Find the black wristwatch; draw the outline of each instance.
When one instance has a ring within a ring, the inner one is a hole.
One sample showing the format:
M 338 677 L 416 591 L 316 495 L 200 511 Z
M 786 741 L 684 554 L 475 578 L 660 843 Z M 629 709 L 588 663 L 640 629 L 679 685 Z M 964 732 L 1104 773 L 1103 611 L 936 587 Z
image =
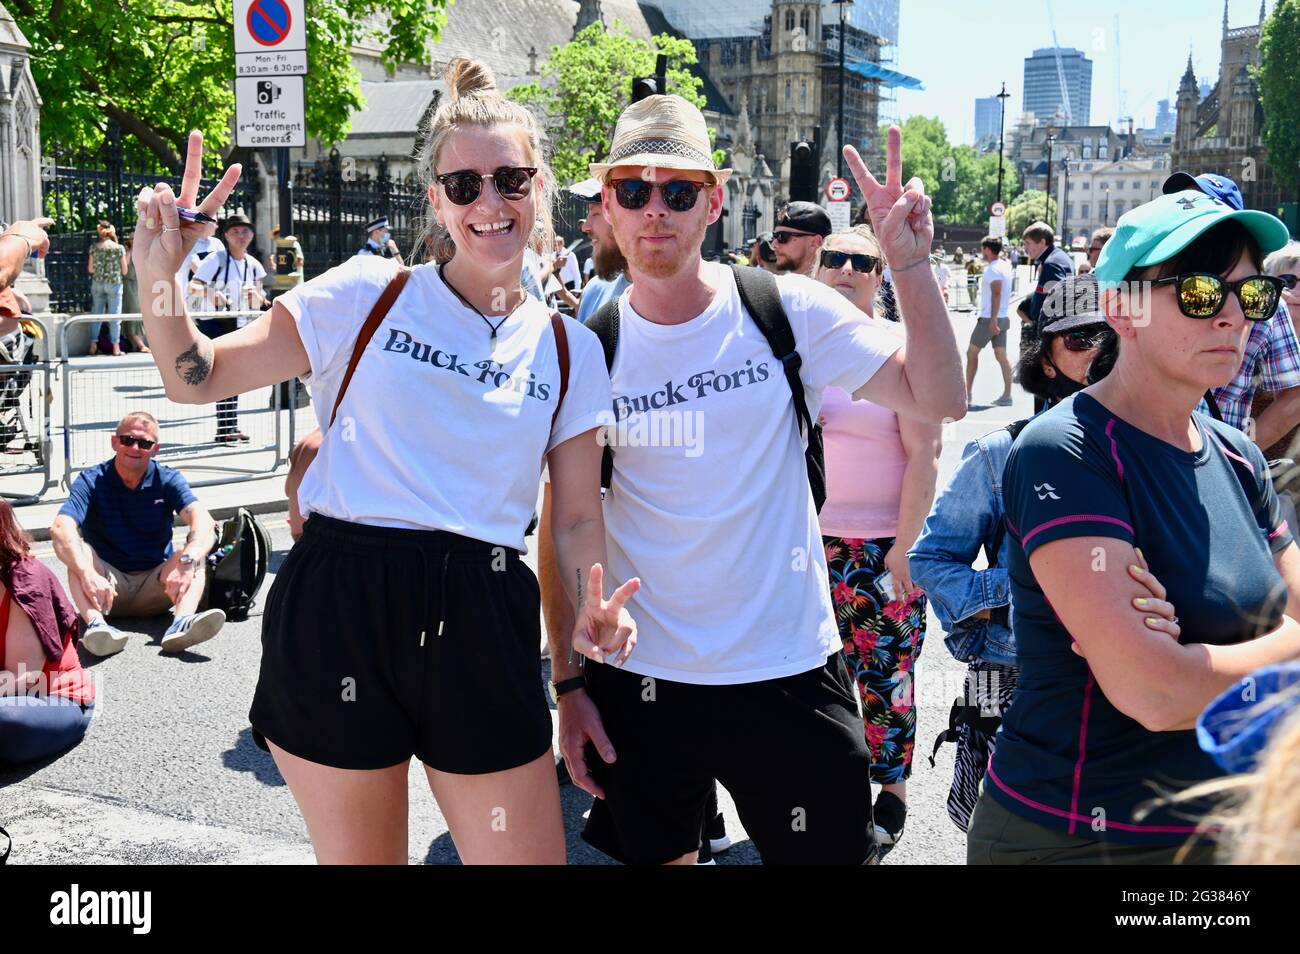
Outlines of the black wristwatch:
M 550 695 L 553 701 L 558 703 L 559 698 L 567 693 L 580 689 L 586 689 L 586 684 L 585 675 L 580 675 L 557 682 L 549 682 Z

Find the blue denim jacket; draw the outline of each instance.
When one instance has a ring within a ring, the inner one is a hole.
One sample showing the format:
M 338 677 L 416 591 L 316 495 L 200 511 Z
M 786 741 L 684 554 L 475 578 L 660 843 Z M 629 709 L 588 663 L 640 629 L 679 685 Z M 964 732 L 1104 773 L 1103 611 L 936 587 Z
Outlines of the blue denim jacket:
M 1009 430 L 1002 428 L 970 442 L 964 450 L 962 461 L 945 489 L 936 500 L 919 537 L 909 552 L 910 568 L 914 583 L 924 590 L 948 635 L 945 642 L 952 655 L 963 662 L 977 658 L 1011 667 L 1016 664 L 1016 645 L 1010 627 L 990 620 L 971 618 L 978 612 L 1010 605 L 1010 589 L 1006 566 L 1007 536 L 1003 528 L 1002 485 L 1003 473 L 1013 440 Z M 988 570 L 971 569 L 982 547 L 988 559 Z

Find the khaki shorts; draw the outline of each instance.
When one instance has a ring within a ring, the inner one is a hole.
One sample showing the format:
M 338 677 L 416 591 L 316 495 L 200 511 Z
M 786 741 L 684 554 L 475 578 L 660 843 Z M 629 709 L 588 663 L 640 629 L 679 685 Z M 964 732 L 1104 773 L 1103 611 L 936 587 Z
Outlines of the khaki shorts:
M 142 571 L 122 571 L 101 560 L 105 576 L 114 588 L 114 599 L 108 617 L 140 617 L 158 615 L 168 611 L 173 607 L 160 578 L 160 572 L 163 565 Z

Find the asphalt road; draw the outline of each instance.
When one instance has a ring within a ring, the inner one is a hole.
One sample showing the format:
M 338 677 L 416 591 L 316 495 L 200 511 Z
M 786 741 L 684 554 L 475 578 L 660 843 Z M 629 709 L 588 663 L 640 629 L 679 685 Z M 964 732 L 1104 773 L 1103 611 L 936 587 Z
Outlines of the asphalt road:
M 0 823 L 13 837 L 12 863 L 290 863 L 314 860 L 293 798 L 269 756 L 254 745 L 246 718 L 258 670 L 260 611 L 247 621 L 228 625 L 216 639 L 178 657 L 163 656 L 158 645 L 168 619 L 140 620 L 137 636 L 122 654 L 102 660 L 82 655 L 99 681 L 100 701 L 93 725 L 81 744 L 53 762 L 0 771 Z M 909 818 L 904 839 L 887 857 L 886 864 L 963 864 L 965 839 L 947 817 L 945 804 L 952 765 L 952 745 L 942 748 L 932 769 L 927 759 L 936 735 L 945 728 L 951 701 L 960 692 L 964 668 L 947 654 L 937 621 L 931 612 L 927 640 L 916 666 L 917 737 L 915 771 L 909 786 Z M 965 420 L 946 427 L 939 486 L 952 474 L 966 441 L 1031 412 L 1029 397 L 1017 392 L 1015 408 L 982 405 L 1000 393 L 1000 380 L 990 352 L 985 350 L 975 390 L 976 403 Z M 410 773 L 410 860 L 414 863 L 458 863 L 459 858 L 417 762 Z M 577 836 L 591 797 L 569 785 L 562 792 L 570 864 L 612 864 Z M 719 795 L 735 847 L 718 859 L 720 864 L 747 864 L 759 861 L 724 790 Z M 283 517 L 266 517 L 276 548 L 271 570 L 279 569 L 290 542 Z M 963 352 L 974 318 L 955 312 L 954 323 Z M 64 578 L 63 569 L 45 543 L 37 553 Z M 1017 353 L 1016 328 L 1009 349 Z M 548 675 L 542 659 L 538 678 Z

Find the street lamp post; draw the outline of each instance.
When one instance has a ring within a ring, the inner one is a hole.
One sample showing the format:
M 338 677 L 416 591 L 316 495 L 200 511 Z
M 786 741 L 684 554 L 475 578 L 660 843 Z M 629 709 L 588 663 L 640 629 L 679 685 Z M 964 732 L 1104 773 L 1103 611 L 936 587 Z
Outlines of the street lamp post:
M 1051 220 L 1050 210 L 1051 190 L 1052 158 L 1052 149 L 1054 142 L 1054 135 L 1049 133 L 1046 138 L 1047 156 L 1046 163 L 1047 167 L 1046 172 L 1045 213 L 1044 220 L 1056 230 Z
M 1103 186 L 1104 194 L 1104 201 L 1102 219 L 1101 223 L 1102 227 L 1106 227 L 1108 224 L 1109 185 L 1107 184 Z
M 843 177 L 844 173 L 843 164 L 843 149 L 845 141 L 844 113 L 845 101 L 845 40 L 847 7 L 852 4 L 853 0 L 833 0 L 839 8 L 839 29 L 838 124 L 837 177 Z
M 1003 197 L 1003 162 L 1005 115 L 1005 102 L 1009 95 L 1006 91 L 1003 81 L 1000 93 L 996 95 L 1000 102 L 1000 124 L 998 162 L 998 175 L 997 200 L 1001 204 Z

